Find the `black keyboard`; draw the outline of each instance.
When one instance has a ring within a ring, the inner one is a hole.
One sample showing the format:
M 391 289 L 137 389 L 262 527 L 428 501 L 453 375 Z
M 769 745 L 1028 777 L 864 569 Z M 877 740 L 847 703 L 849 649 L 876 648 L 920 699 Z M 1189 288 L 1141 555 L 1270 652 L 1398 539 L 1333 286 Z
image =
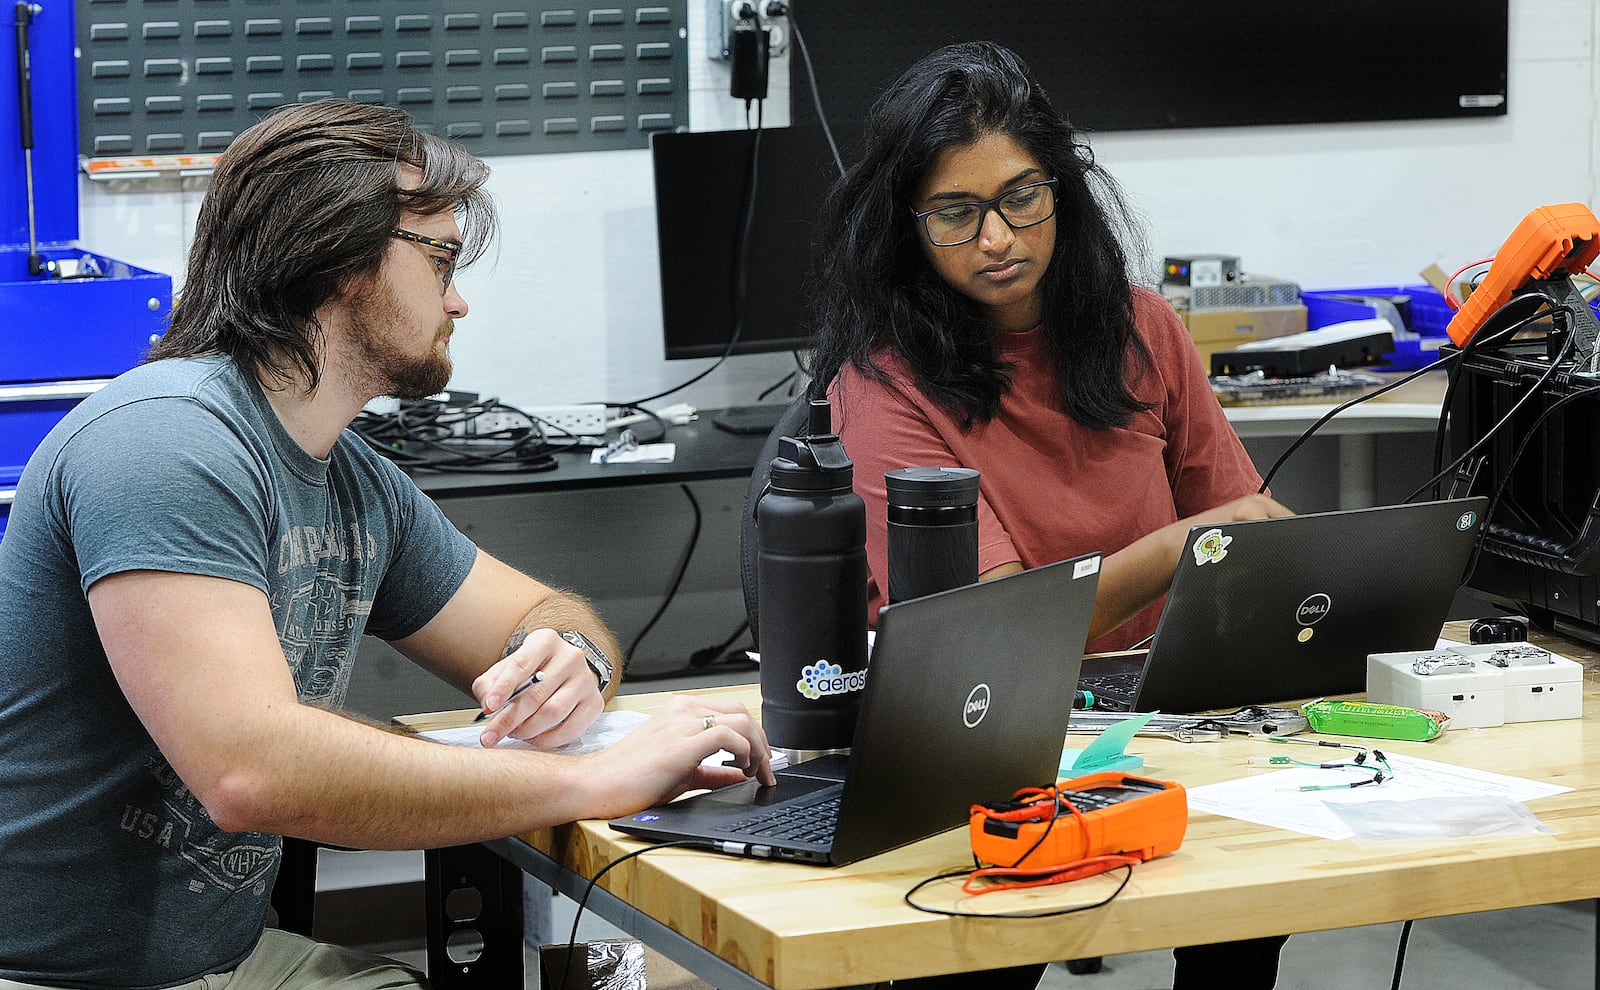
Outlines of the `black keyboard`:
M 773 809 L 732 824 L 728 830 L 747 836 L 810 842 L 831 842 L 840 804 L 840 793 L 836 792 L 819 794 L 815 801 L 804 800 Z
M 1136 669 L 1122 672 L 1087 675 L 1080 678 L 1079 689 L 1091 691 L 1097 696 L 1106 696 L 1126 700 L 1131 698 L 1137 689 L 1142 673 Z

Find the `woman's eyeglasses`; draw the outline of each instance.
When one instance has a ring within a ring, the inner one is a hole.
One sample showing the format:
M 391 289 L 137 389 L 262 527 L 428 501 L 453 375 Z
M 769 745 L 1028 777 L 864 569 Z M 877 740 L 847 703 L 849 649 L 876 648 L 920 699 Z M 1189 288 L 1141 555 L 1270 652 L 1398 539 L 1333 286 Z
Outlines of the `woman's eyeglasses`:
M 977 237 L 990 210 L 995 210 L 1012 229 L 1021 229 L 1040 224 L 1055 214 L 1055 191 L 1059 180 L 1053 178 L 1023 185 L 994 198 L 980 202 L 960 203 L 913 214 L 934 246 L 955 246 L 969 242 Z

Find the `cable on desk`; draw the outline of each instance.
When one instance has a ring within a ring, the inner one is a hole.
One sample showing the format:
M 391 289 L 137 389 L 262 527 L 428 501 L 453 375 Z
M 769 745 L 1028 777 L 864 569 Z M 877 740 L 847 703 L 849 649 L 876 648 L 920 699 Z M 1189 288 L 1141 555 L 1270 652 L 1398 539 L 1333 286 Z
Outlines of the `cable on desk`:
M 1131 879 L 1133 868 L 1140 860 L 1135 856 L 1111 854 L 1086 856 L 1070 862 L 1055 863 L 1041 867 L 1025 867 L 1021 865 L 1042 846 L 1058 823 L 1067 821 L 1062 815 L 1063 806 L 1070 813 L 1072 822 L 1082 830 L 1085 850 L 1093 845 L 1087 820 L 1077 806 L 1053 787 L 1035 792 L 1026 800 L 1035 807 L 1040 799 L 1050 801 L 1051 813 L 1043 831 L 1011 864 L 985 866 L 974 852 L 974 868 L 941 873 L 919 882 L 903 895 L 904 903 L 916 910 L 942 916 L 1028 919 L 1063 916 L 1103 906 L 1118 896 Z M 1108 896 L 1097 902 L 1070 908 L 1028 912 L 970 912 L 928 907 L 914 902 L 913 895 L 930 884 L 947 879 L 964 878 L 960 891 L 971 896 L 1064 883 L 1099 875 L 1118 868 L 1126 870 L 1122 880 Z M 1016 799 L 1021 800 L 1029 791 L 1018 791 Z
M 563 449 L 538 420 L 515 408 L 492 399 L 453 406 L 434 399 L 401 401 L 396 411 L 387 415 L 364 411 L 350 424 L 350 429 L 372 449 L 406 469 L 445 472 L 475 472 L 505 470 L 524 472 L 553 470 L 557 465 L 554 454 Z M 522 419 L 528 426 L 515 426 L 485 433 L 466 433 L 467 427 L 482 415 L 495 413 Z
M 994 913 L 951 910 L 926 906 L 915 902 L 912 897 L 926 886 L 944 880 L 969 877 L 974 871 L 966 869 L 941 873 L 922 880 L 903 895 L 903 901 L 910 907 L 920 912 L 952 917 L 969 917 L 1011 919 L 1031 919 L 1057 917 L 1099 908 L 1113 901 L 1130 882 L 1133 870 L 1133 864 L 1115 864 L 1124 870 L 1124 875 L 1114 890 L 1099 901 L 1068 908 L 1036 911 L 999 912 Z

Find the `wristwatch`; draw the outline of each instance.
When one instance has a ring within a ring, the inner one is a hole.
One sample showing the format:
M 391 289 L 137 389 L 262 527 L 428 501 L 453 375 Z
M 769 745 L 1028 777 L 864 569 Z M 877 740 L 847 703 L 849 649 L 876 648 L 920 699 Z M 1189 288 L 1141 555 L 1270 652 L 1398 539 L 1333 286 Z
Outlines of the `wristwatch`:
M 598 647 L 583 634 L 575 630 L 569 630 L 560 633 L 561 638 L 582 650 L 597 679 L 602 695 L 612 682 L 614 669 L 612 663 Z

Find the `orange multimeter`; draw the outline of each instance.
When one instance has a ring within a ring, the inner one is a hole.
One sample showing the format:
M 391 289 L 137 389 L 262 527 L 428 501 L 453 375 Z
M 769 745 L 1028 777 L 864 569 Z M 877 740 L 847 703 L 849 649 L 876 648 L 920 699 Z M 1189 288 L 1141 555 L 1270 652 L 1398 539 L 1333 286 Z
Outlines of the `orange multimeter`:
M 1581 202 L 1540 207 L 1528 214 L 1499 249 L 1486 276 L 1450 321 L 1446 332 L 1457 346 L 1464 346 L 1483 325 L 1522 288 L 1530 281 L 1581 273 L 1600 256 L 1600 222 L 1589 208 Z
M 980 862 L 1006 867 L 1043 868 L 1073 863 L 1099 856 L 1126 856 L 1145 861 L 1179 849 L 1188 824 L 1186 794 L 1181 784 L 1115 772 L 1104 772 L 1058 782 L 1055 787 L 1018 790 L 1012 801 L 973 805 L 969 824 L 972 851 Z

